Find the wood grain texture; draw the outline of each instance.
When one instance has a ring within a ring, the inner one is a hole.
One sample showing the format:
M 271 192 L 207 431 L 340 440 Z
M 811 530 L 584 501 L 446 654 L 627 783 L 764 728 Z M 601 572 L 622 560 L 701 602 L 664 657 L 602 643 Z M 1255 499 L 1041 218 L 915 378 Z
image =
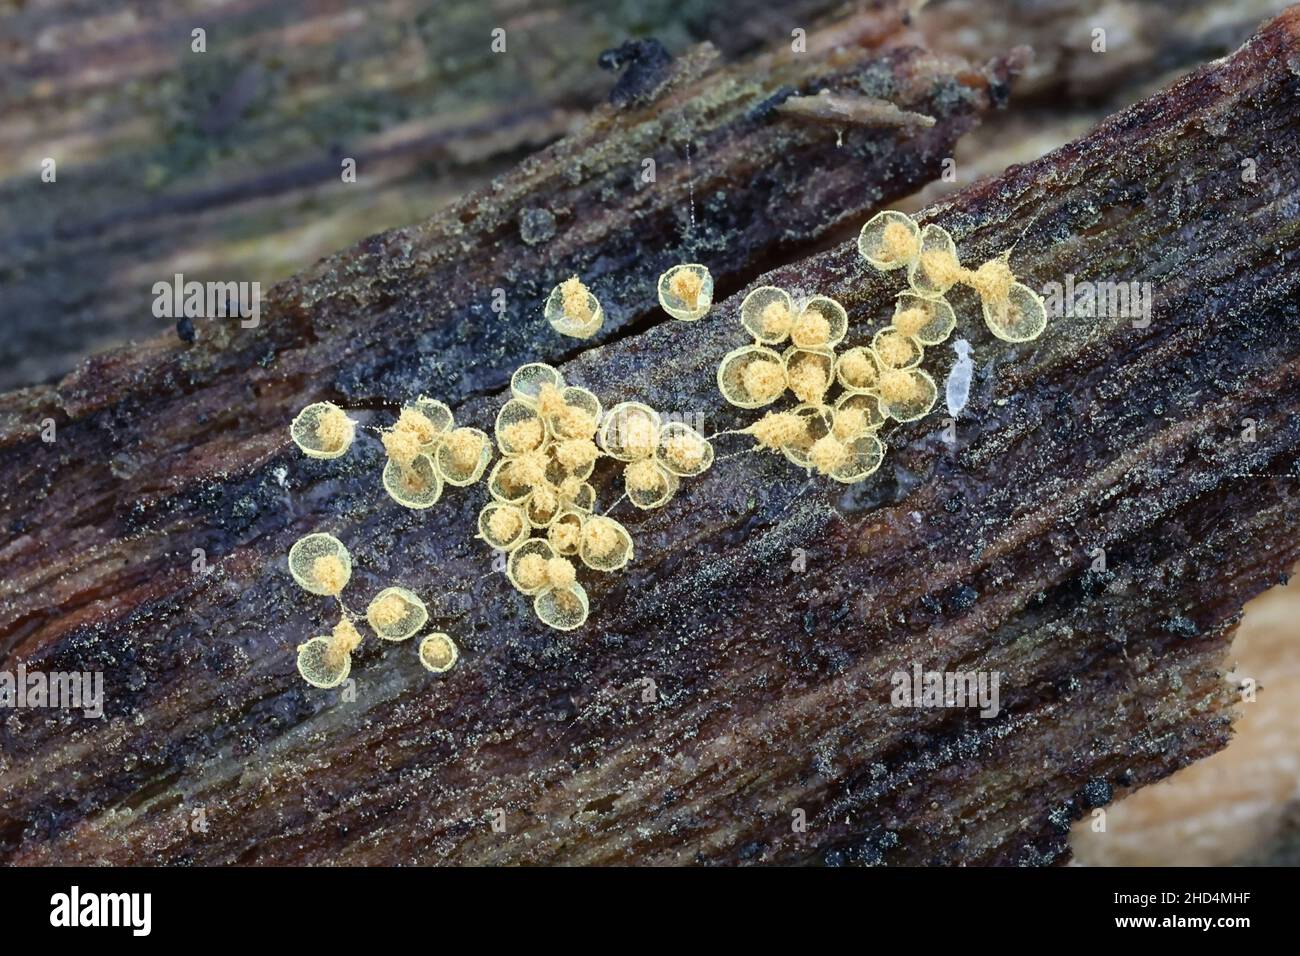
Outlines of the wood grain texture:
M 152 283 L 180 272 L 195 280 L 274 282 L 307 269 L 318 259 L 382 230 L 422 221 L 565 134 L 608 94 L 615 80 L 596 66 L 599 53 L 632 37 L 654 36 L 678 56 L 702 41 L 714 44 L 724 62 L 740 62 L 788 41 L 795 26 L 814 35 L 847 17 L 836 0 L 655 2 L 386 0 L 361 4 L 334 0 L 197 0 L 180 8 L 151 0 L 107 0 L 98 3 L 0 4 L 0 225 L 1 389 L 57 380 L 90 353 L 154 336 L 166 323 L 152 315 Z M 932 49 L 979 62 L 1026 43 L 1036 56 L 1004 118 L 1029 118 L 1035 129 L 998 126 L 957 155 L 962 181 L 1040 155 L 1094 124 L 1096 117 L 1142 98 L 1155 78 L 1231 51 L 1279 4 L 1279 0 L 1237 0 L 1229 12 L 1216 0 L 1182 0 L 1149 17 L 1142 2 L 1115 0 L 1099 11 L 1091 0 L 1024 2 L 954 0 L 929 3 L 913 21 Z M 1091 53 L 1089 29 L 1099 23 L 1110 29 L 1111 51 L 1103 57 Z M 40 183 L 40 161 L 48 156 L 59 163 L 57 187 Z M 344 156 L 358 160 L 358 182 L 342 183 L 339 164 Z M 495 28 L 507 30 L 507 54 L 492 54 L 489 37 Z M 207 53 L 191 51 L 191 29 L 207 29 Z M 903 5 L 878 0 L 866 12 Z M 1049 146 L 1022 152 L 1036 138 Z
M 709 41 L 729 60 L 750 57 L 797 24 L 813 32 L 838 2 L 802 0 L 773 7 L 750 0 L 663 2 L 377 0 L 361 4 L 332 0 L 201 0 L 181 5 L 150 0 L 110 0 L 96 3 L 0 4 L 0 267 L 7 335 L 0 339 L 0 389 L 60 378 L 88 353 L 155 335 L 162 325 L 151 313 L 151 283 L 179 271 L 198 280 L 275 282 L 306 269 L 319 258 L 395 225 L 420 222 L 565 133 L 606 96 L 614 81 L 596 66 L 600 53 L 632 36 L 655 35 L 675 54 Z M 58 163 L 57 185 L 42 184 L 40 162 L 48 156 Z M 357 161 L 356 183 L 341 181 L 342 158 Z M 506 53 L 491 50 L 493 29 L 506 30 Z M 193 29 L 206 29 L 206 52 L 192 50 Z
M 1104 831 L 1094 830 L 1087 818 L 1072 831 L 1071 842 L 1077 862 L 1091 866 L 1295 866 L 1300 860 L 1300 717 L 1295 704 L 1300 698 L 1300 579 L 1293 568 L 1289 582 L 1272 588 L 1247 604 L 1232 646 L 1229 677 L 1242 689 L 1241 718 L 1234 723 L 1233 741 L 1226 749 L 1126 798 L 1109 809 Z
M 781 73 L 681 79 L 651 111 L 598 114 L 591 127 L 425 226 L 383 235 L 278 288 L 255 333 L 212 327 L 188 350 L 166 341 L 92 360 L 58 385 L 4 398 L 0 628 L 6 664 L 106 671 L 108 714 L 99 724 L 29 712 L 4 714 L 0 847 L 9 862 L 1048 863 L 1064 858 L 1070 821 L 1116 792 L 1143 785 L 1223 746 L 1231 723 L 1223 659 L 1240 606 L 1297 560 L 1295 480 L 1238 476 L 1291 473 L 1300 441 L 1296 124 L 1299 11 L 1273 22 L 1242 50 L 1112 119 L 1081 141 L 927 209 L 976 261 L 1014 246 L 1014 267 L 1035 287 L 1064 275 L 1152 282 L 1156 292 L 1153 323 L 1058 319 L 1037 344 L 1008 347 L 982 332 L 971 301 L 956 303 L 977 354 L 975 386 L 956 450 L 942 441 L 936 416 L 890 433 L 887 466 L 848 494 L 755 453 L 720 462 L 659 513 L 628 517 L 638 556 L 625 575 L 591 580 L 592 621 L 569 636 L 544 631 L 469 536 L 483 489 L 452 493 L 428 515 L 401 511 L 379 490 L 380 449 L 367 440 L 343 464 L 304 461 L 286 445 L 286 423 L 296 407 L 323 396 L 375 411 L 424 390 L 453 402 L 462 423 L 490 425 L 507 371 L 524 358 L 558 357 L 536 308 L 552 280 L 578 270 L 613 307 L 604 340 L 565 359 L 565 376 L 612 402 L 635 398 L 723 429 L 749 420 L 722 405 L 712 378 L 719 357 L 742 340 L 733 293 L 701 324 L 661 324 L 648 314 L 653 276 L 687 248 L 707 254 L 731 289 L 789 235 L 807 243 L 914 182 L 984 103 L 991 74 L 900 48 L 843 65 L 840 83 L 887 77 L 898 105 L 939 117 L 935 131 L 901 142 L 851 130 L 831 162 L 824 130 L 755 112 Z M 358 656 L 356 702 L 304 688 L 293 671 L 292 646 L 323 627 L 330 608 L 293 587 L 282 558 L 296 536 L 317 528 L 338 533 L 356 557 L 351 604 L 399 580 L 431 600 L 434 624 L 455 634 L 464 658 L 446 679 L 430 679 L 408 648 L 367 646 Z M 761 280 L 841 299 L 861 341 L 885 318 L 898 281 L 869 272 L 848 243 L 775 269 Z M 1001 716 L 892 708 L 889 674 L 913 666 L 1002 672 Z M 678 135 L 695 143 L 690 179 L 677 167 L 634 202 L 614 188 L 646 145 Z M 519 241 L 515 217 L 540 198 L 573 211 L 542 251 Z M 493 281 L 512 289 L 507 323 L 485 308 Z M 1234 441 L 1246 415 L 1268 423 L 1252 446 Z M 59 441 L 42 446 L 32 424 L 56 416 Z M 206 548 L 213 574 L 190 573 L 191 547 Z M 692 193 L 698 224 L 674 247 Z M 1258 181 L 1241 181 L 1239 157 L 1257 158 Z M 201 835 L 183 825 L 201 807 L 212 825 Z M 791 569 L 793 549 L 808 549 L 808 571 Z M 1107 571 L 1089 569 L 1095 547 L 1107 549 Z M 795 809 L 808 813 L 807 833 L 790 832 Z

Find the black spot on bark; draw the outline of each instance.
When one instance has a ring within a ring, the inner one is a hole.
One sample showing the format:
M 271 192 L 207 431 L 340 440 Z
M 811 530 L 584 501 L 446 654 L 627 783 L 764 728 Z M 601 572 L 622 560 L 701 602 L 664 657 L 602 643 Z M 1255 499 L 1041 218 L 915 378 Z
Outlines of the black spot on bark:
M 1083 804 L 1090 809 L 1103 806 L 1111 801 L 1113 794 L 1113 788 L 1102 778 L 1093 778 L 1086 783 L 1082 791 Z
M 598 59 L 598 66 L 609 71 L 624 71 L 610 93 L 609 101 L 616 106 L 622 107 L 651 101 L 667 81 L 672 58 L 662 43 L 652 37 L 642 40 L 630 40 L 615 48 L 603 52 Z
M 1184 616 L 1179 615 L 1169 619 L 1161 625 L 1162 630 L 1169 634 L 1189 639 L 1198 636 L 1199 630 L 1194 621 Z
M 786 85 L 779 88 L 776 92 L 753 107 L 747 115 L 749 119 L 757 121 L 765 119 L 772 114 L 779 105 L 798 92 L 793 86 Z
M 968 585 L 960 585 L 954 591 L 950 602 L 954 611 L 963 611 L 967 610 L 974 605 L 979 595 L 978 591 Z

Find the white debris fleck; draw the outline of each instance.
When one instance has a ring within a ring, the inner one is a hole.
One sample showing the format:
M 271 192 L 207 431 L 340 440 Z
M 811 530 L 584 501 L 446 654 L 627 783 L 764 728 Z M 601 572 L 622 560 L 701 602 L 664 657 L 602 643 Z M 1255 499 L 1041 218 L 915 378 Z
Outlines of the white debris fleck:
M 958 339 L 952 344 L 957 358 L 950 372 L 946 384 L 946 401 L 949 414 L 954 420 L 967 404 L 973 371 L 972 347 L 966 339 Z

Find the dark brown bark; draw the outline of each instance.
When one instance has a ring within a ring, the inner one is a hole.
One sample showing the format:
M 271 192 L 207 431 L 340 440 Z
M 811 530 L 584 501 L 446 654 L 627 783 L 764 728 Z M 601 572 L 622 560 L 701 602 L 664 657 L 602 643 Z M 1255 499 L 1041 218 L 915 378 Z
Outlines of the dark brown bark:
M 348 4 L 339 0 L 248 0 L 189 4 L 182 10 L 156 0 L 114 0 L 113 4 L 12 5 L 0 33 L 0 279 L 5 335 L 0 337 L 0 390 L 56 380 L 88 354 L 156 334 L 163 324 L 151 314 L 150 282 L 179 271 L 199 280 L 276 282 L 373 233 L 425 219 L 566 132 L 589 109 L 606 98 L 615 81 L 595 66 L 599 53 L 631 36 L 655 35 L 675 55 L 711 41 L 728 63 L 789 42 L 796 25 L 811 32 L 846 13 L 838 2 L 734 0 L 665 4 L 492 0 Z M 1044 3 L 930 2 L 913 21 L 935 48 L 979 62 L 1021 43 L 1033 46 L 1038 57 L 1005 117 L 1022 117 L 1032 103 L 1050 102 L 1051 110 L 1031 117 L 1045 146 L 1013 159 L 1035 158 L 1080 130 L 1079 116 L 1129 105 L 1163 72 L 1186 68 L 1232 50 L 1282 4 L 1277 0 L 1236 0 L 1229 12 L 1216 0 L 1181 0 L 1153 12 L 1145 0 L 1114 0 L 1101 12 L 1091 0 Z M 1009 142 L 1026 142 L 1024 130 L 1004 131 L 971 154 L 995 161 Z M 1111 29 L 1112 48 L 1105 57 L 1091 53 L 1089 30 L 1100 23 Z M 58 186 L 40 184 L 36 158 L 58 160 Z M 340 159 L 358 160 L 358 184 L 340 182 Z M 508 55 L 490 52 L 491 29 L 508 31 Z M 207 28 L 207 53 L 191 52 L 191 29 Z M 964 182 L 978 170 L 1001 171 L 961 157 Z
M 1221 666 L 1239 607 L 1296 561 L 1296 482 L 1291 475 L 1299 441 L 1295 123 L 1300 12 L 1288 12 L 1235 55 L 1116 117 L 1078 143 L 928 210 L 974 261 L 1015 245 L 1012 264 L 1035 287 L 1066 275 L 1154 283 L 1154 321 L 1058 319 L 1036 344 L 1008 347 L 984 333 L 971 302 L 958 302 L 978 371 L 956 450 L 941 440 L 938 415 L 894 431 L 882 472 L 847 494 L 759 454 L 722 461 L 659 513 L 630 517 L 638 558 L 624 575 L 589 580 L 593 619 L 570 636 L 545 632 L 470 536 L 483 489 L 454 492 L 428 515 L 401 511 L 378 488 L 380 452 L 366 441 L 342 464 L 305 461 L 286 445 L 286 423 L 298 406 L 322 396 L 373 409 L 425 391 L 455 403 L 460 422 L 490 425 L 508 369 L 563 348 L 542 326 L 537 303 L 551 283 L 574 270 L 591 279 L 611 311 L 606 344 L 567 360 L 564 373 L 611 403 L 633 398 L 725 428 L 753 419 L 723 406 L 712 379 L 718 358 L 741 341 L 735 293 L 694 326 L 651 321 L 652 279 L 664 265 L 694 251 L 734 290 L 759 265 L 917 184 L 986 101 L 988 76 L 903 48 L 839 65 L 828 86 L 888 81 L 894 103 L 940 119 L 935 129 L 907 139 L 850 129 L 836 151 L 824 127 L 753 110 L 776 86 L 806 84 L 817 69 L 777 60 L 768 76 L 684 78 L 650 110 L 614 112 L 427 226 L 384 235 L 277 289 L 258 331 L 209 328 L 192 350 L 165 343 L 94 360 L 58 386 L 6 398 L 0 500 L 10 521 L 0 551 L 5 588 L 0 620 L 7 665 L 106 671 L 109 715 L 100 723 L 27 712 L 4 714 L 0 844 L 11 862 L 750 862 L 1035 863 L 1062 859 L 1068 822 L 1115 792 L 1146 783 L 1224 745 L 1231 720 Z M 282 556 L 296 536 L 319 527 L 339 534 L 355 554 L 357 595 L 398 581 L 433 599 L 435 622 L 458 638 L 464 658 L 446 679 L 430 679 L 408 648 L 367 646 L 357 658 L 355 703 L 301 686 L 291 648 L 323 627 L 331 609 L 292 586 Z M 865 339 L 899 283 L 866 270 L 849 243 L 774 270 L 764 280 L 839 297 Z M 889 675 L 913 665 L 1003 672 L 1001 716 L 892 708 Z M 545 244 L 518 239 L 518 214 L 541 203 L 569 211 Z M 654 190 L 620 189 L 646 151 L 666 157 Z M 59 420 L 58 442 L 43 446 L 32 430 L 46 414 Z M 486 309 L 497 284 L 509 290 L 508 322 Z M 213 574 L 190 573 L 191 548 L 205 548 Z M 1261 422 L 1255 444 L 1238 441 L 1243 417 Z M 208 833 L 183 828 L 194 808 L 206 811 Z M 666 150 L 690 140 L 689 171 Z M 693 193 L 697 227 L 677 232 Z M 1255 159 L 1258 179 L 1242 181 L 1240 159 Z M 807 833 L 791 833 L 794 810 L 807 812 Z M 807 549 L 807 571 L 792 570 L 794 548 Z M 1100 546 L 1108 569 L 1089 569 Z
M 4 304 L 6 335 L 0 339 L 0 390 L 56 379 L 89 353 L 155 335 L 162 325 L 150 312 L 149 281 L 182 271 L 193 279 L 274 283 L 375 232 L 423 220 L 563 134 L 607 94 L 614 81 L 596 66 L 600 52 L 649 29 L 675 54 L 710 41 L 730 60 L 752 56 L 797 24 L 813 31 L 839 3 L 817 0 L 771 5 L 751 0 L 658 5 L 516 0 L 346 3 L 339 0 L 247 0 L 178 6 L 153 0 L 115 0 L 114 4 L 13 5 L 0 31 L 0 209 L 0 299 Z M 40 184 L 37 157 L 58 161 L 57 185 Z M 342 157 L 357 160 L 358 182 L 341 182 Z M 207 52 L 192 51 L 191 30 L 207 29 Z M 492 30 L 506 30 L 507 51 L 492 52 Z

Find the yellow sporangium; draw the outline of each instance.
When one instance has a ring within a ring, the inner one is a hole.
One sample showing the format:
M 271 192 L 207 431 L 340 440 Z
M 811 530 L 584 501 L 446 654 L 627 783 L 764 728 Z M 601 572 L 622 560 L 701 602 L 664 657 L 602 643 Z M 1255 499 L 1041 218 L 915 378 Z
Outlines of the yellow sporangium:
M 367 622 L 380 638 L 391 641 L 400 641 L 408 639 L 420 630 L 428 620 L 427 608 L 417 595 L 403 587 L 389 587 L 380 592 L 371 602 L 366 611 Z
M 351 654 L 361 643 L 362 637 L 350 620 L 344 616 L 335 626 L 331 635 L 314 637 L 297 648 L 297 666 L 300 674 L 306 682 L 318 688 L 327 689 L 340 685 L 348 677 L 351 667 Z
M 787 350 L 784 357 L 785 373 L 790 390 L 801 403 L 820 404 L 824 399 L 832 383 L 835 357 L 829 350 L 817 350 L 800 348 L 796 346 Z
M 577 276 L 573 276 L 556 286 L 548 297 L 544 309 L 545 318 L 556 331 L 565 336 L 583 339 L 590 338 L 601 328 L 604 316 L 602 307 L 596 297 L 581 281 Z
M 866 223 L 859 234 L 858 253 L 877 270 L 886 271 L 912 266 L 919 254 L 921 244 L 919 227 L 908 215 L 895 211 L 882 211 Z
M 342 591 L 350 578 L 352 568 L 351 557 L 346 547 L 335 537 L 327 533 L 315 532 L 298 539 L 291 547 L 288 558 L 288 565 L 292 578 L 305 590 L 319 595 L 336 596 Z
M 681 321 L 695 321 L 706 315 L 712 305 L 713 289 L 713 280 L 708 268 L 700 264 L 693 263 L 674 266 L 660 276 L 657 286 L 659 303 L 670 316 Z
M 340 457 L 348 451 L 355 437 L 355 424 L 340 407 L 328 402 L 321 402 L 306 406 L 291 422 L 291 439 L 303 453 L 309 457 L 320 459 L 332 459 Z
M 418 657 L 423 667 L 431 672 L 440 674 L 449 671 L 457 662 L 459 655 L 458 647 L 449 635 L 441 632 L 435 632 L 426 636 L 421 640 L 418 650 Z

